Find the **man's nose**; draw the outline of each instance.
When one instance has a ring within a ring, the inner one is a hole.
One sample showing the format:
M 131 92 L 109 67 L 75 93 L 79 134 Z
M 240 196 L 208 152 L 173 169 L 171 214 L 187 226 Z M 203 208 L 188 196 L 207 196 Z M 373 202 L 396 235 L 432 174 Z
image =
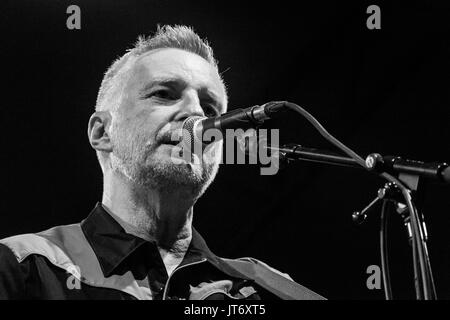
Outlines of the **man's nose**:
M 202 107 L 197 93 L 195 92 L 187 92 L 183 97 L 183 98 L 180 105 L 180 109 L 178 114 L 176 118 L 176 120 L 183 120 L 188 117 L 193 116 L 199 116 L 204 117 L 205 115 Z

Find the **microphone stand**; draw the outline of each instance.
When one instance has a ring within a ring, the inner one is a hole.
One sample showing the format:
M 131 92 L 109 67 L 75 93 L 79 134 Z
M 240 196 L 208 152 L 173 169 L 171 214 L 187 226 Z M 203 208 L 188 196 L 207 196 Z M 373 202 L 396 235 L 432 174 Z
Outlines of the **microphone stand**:
M 366 159 L 366 164 L 370 171 L 377 172 L 387 172 L 402 175 L 401 180 L 411 188 L 417 191 L 418 179 L 421 177 L 434 179 L 446 183 L 450 183 L 450 166 L 444 162 L 433 162 L 427 163 L 419 161 L 404 159 L 397 156 L 382 156 L 376 153 L 372 153 Z M 296 144 L 287 144 L 281 147 L 265 146 L 265 148 L 270 150 L 279 154 L 280 160 L 288 163 L 294 161 L 308 161 L 340 166 L 352 167 L 360 169 L 364 169 L 358 164 L 356 160 L 350 157 L 341 155 L 331 151 L 312 148 L 306 148 Z
M 425 221 L 422 214 L 418 215 L 418 210 L 413 201 L 408 199 L 402 200 L 402 194 L 395 183 L 390 182 L 378 191 L 377 197 L 364 209 L 353 213 L 352 218 L 357 223 L 362 223 L 367 217 L 367 213 L 378 201 L 383 200 L 383 205 L 381 217 L 380 242 L 382 269 L 386 300 L 392 299 L 387 260 L 386 212 L 388 203 L 393 203 L 404 221 L 413 251 L 414 275 L 416 294 L 417 298 L 426 300 L 437 299 L 426 242 L 428 237 Z M 365 161 L 367 170 L 377 174 L 385 172 L 397 176 L 399 181 L 405 185 L 408 193 L 413 194 L 417 200 L 419 189 L 419 180 L 424 178 L 437 180 L 446 183 L 450 183 L 450 166 L 443 162 L 436 162 L 428 163 L 391 156 L 384 156 L 374 153 L 368 156 Z M 274 154 L 278 154 L 281 162 L 289 163 L 295 161 L 306 161 L 364 169 L 355 159 L 326 150 L 310 148 L 305 148 L 297 144 L 288 144 L 281 147 L 265 146 Z M 407 205 L 404 204 L 405 200 L 407 200 Z
M 403 206 L 407 209 L 409 214 L 408 221 L 411 233 L 411 239 L 414 267 L 414 274 L 416 294 L 417 299 L 431 300 L 436 298 L 435 290 L 425 240 L 425 231 L 423 219 L 419 214 L 412 198 L 413 193 L 417 193 L 419 180 L 423 177 L 436 179 L 450 184 L 450 169 L 447 163 L 427 163 L 403 159 L 399 157 L 384 157 L 378 154 L 371 154 L 365 160 L 354 151 L 329 133 L 312 115 L 299 105 L 288 101 L 272 101 L 261 106 L 257 106 L 238 111 L 230 115 L 213 118 L 211 126 L 220 129 L 239 127 L 258 126 L 265 120 L 275 117 L 283 111 L 292 111 L 299 114 L 309 122 L 318 132 L 323 137 L 347 156 L 343 156 L 332 152 L 313 149 L 306 149 L 299 145 L 286 145 L 280 148 L 276 147 L 266 147 L 277 153 L 282 161 L 303 160 L 337 165 L 363 168 L 385 179 L 399 189 L 404 202 Z M 387 197 L 383 199 L 382 219 L 383 223 L 380 232 L 380 238 L 382 254 L 382 266 L 387 265 L 387 255 L 385 256 L 386 239 L 385 235 L 385 215 L 387 207 L 387 201 L 396 201 Z M 386 274 L 386 269 L 383 269 L 383 280 L 388 282 L 389 278 Z M 380 194 L 391 195 L 390 189 L 388 185 L 386 190 Z M 389 289 L 385 284 L 386 298 L 390 298 Z M 362 215 L 355 214 L 356 219 Z

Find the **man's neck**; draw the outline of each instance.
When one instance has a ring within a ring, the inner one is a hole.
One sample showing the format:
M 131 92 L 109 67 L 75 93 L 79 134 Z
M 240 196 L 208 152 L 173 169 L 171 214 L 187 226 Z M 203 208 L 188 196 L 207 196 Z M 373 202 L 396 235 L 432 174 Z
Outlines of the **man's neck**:
M 192 229 L 193 207 L 194 201 L 188 190 L 170 190 L 170 192 L 161 192 L 157 190 L 144 189 L 144 187 L 133 185 L 130 181 L 125 178 L 113 175 L 109 178 L 105 177 L 102 203 L 113 217 L 119 222 L 126 232 L 149 241 L 155 241 L 158 247 L 172 254 L 183 256 L 189 246 L 192 236 Z

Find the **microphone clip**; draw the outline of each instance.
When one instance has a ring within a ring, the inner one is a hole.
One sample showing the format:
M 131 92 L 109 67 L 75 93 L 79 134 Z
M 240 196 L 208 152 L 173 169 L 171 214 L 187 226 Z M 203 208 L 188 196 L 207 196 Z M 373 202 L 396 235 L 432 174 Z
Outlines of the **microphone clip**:
M 389 182 L 379 189 L 377 193 L 377 197 L 368 204 L 365 208 L 360 211 L 354 211 L 352 215 L 352 220 L 357 224 L 362 224 L 367 218 L 369 213 L 373 210 L 374 206 L 382 200 L 388 201 L 392 202 L 395 206 L 397 212 L 401 215 L 403 219 L 408 219 L 409 215 L 408 212 L 407 207 L 403 202 L 402 204 L 403 199 L 401 191 L 395 183 Z

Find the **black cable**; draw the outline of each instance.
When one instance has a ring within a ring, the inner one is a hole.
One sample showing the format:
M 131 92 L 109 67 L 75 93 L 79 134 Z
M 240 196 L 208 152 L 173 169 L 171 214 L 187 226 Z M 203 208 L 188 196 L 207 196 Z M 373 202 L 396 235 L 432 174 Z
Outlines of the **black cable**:
M 327 131 L 314 117 L 301 107 L 293 103 L 289 102 L 280 102 L 286 107 L 300 114 L 306 118 L 318 131 L 324 138 L 343 151 L 348 155 L 354 159 L 359 164 L 363 167 L 367 169 L 365 162 L 365 160 L 329 133 Z
M 437 296 L 435 284 L 433 277 L 430 260 L 429 261 L 429 256 L 426 244 L 425 242 L 424 246 L 426 247 L 424 247 L 426 255 L 425 254 L 426 262 L 429 272 L 429 280 L 431 287 L 431 292 L 433 295 L 433 299 L 437 299 Z
M 429 290 L 431 286 L 428 284 L 429 274 L 425 265 L 424 255 L 423 240 L 423 234 L 417 213 L 413 204 L 409 190 L 402 190 L 405 199 L 410 213 L 410 220 L 413 237 L 413 243 L 417 251 L 417 255 L 419 263 L 420 271 L 420 276 L 422 284 L 423 297 L 426 301 L 431 299 Z M 414 247 L 413 250 L 414 253 Z
M 425 261 L 429 275 L 428 273 L 429 279 L 428 279 L 430 286 L 430 290 L 433 299 L 437 299 L 437 296 L 435 284 L 434 280 L 428 251 L 427 246 L 427 240 L 426 235 L 424 230 L 424 233 L 424 239 L 423 244 L 425 255 Z M 419 211 L 417 216 L 421 217 L 423 225 L 421 223 L 421 225 L 424 229 L 425 227 L 424 219 L 423 215 L 419 215 Z
M 385 199 L 382 206 L 380 221 L 380 240 L 381 262 L 382 273 L 383 279 L 383 283 L 386 300 L 392 300 L 393 298 L 391 286 L 389 266 L 388 257 L 388 249 L 387 245 L 388 241 L 387 233 L 388 219 L 388 206 L 389 202 Z
M 419 270 L 420 270 L 420 266 L 419 262 L 417 258 L 418 254 L 417 247 L 417 240 L 415 234 L 414 236 L 414 232 L 411 227 L 411 238 L 412 256 L 414 272 L 414 284 L 416 292 L 416 299 L 418 300 L 422 300 L 423 298 L 423 283 Z M 409 221 L 412 221 L 410 217 Z

